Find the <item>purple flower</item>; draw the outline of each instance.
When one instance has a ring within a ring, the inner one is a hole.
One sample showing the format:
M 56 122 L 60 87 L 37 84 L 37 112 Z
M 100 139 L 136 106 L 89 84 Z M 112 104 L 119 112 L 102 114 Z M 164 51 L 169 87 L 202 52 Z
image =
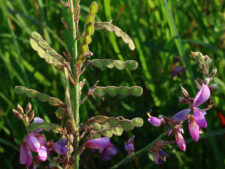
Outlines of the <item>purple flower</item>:
M 30 150 L 24 142 L 21 144 L 20 151 L 20 164 L 26 165 L 27 167 L 31 167 L 30 166 L 32 162 L 32 154 Z
M 152 124 L 153 126 L 158 127 L 162 125 L 164 121 L 164 119 L 151 116 L 148 118 L 148 122 Z
M 134 152 L 135 148 L 134 147 L 134 142 L 133 144 L 135 136 L 134 135 L 132 136 L 131 137 L 127 142 L 125 142 L 124 146 L 125 150 L 129 153 L 127 154 L 132 154 L 130 153 Z
M 189 130 L 190 134 L 193 139 L 193 140 L 197 142 L 199 138 L 199 127 L 204 128 L 208 127 L 207 126 L 207 123 L 205 117 L 206 111 L 207 110 L 198 108 L 198 106 L 202 105 L 204 103 L 209 99 L 210 95 L 210 90 L 208 86 L 204 84 L 203 84 L 201 88 L 195 97 L 191 109 L 185 109 L 175 114 L 172 118 L 172 122 L 178 123 L 184 121 L 188 116 L 191 110 L 193 111 L 193 119 L 192 117 L 189 121 Z
M 35 137 L 33 132 L 29 134 L 28 134 L 26 138 L 27 142 L 28 145 L 30 149 L 34 152 L 38 152 L 38 151 L 41 146 L 41 145 L 38 139 Z
M 45 146 L 41 146 L 38 151 L 38 159 L 42 161 L 46 161 L 47 159 L 47 148 Z
M 85 142 L 85 146 L 88 148 L 95 149 L 104 149 L 110 145 L 111 144 L 110 139 L 111 138 L 105 137 L 101 138 L 99 138 L 91 140 Z
M 183 133 L 184 135 L 184 131 L 182 127 L 177 125 L 178 126 L 176 126 L 171 130 L 169 131 L 168 135 L 172 134 L 172 132 L 175 136 L 175 140 L 179 148 L 183 151 L 187 150 L 186 149 L 186 144 L 184 139 L 182 135 Z
M 169 157 L 168 154 L 166 154 L 163 150 L 159 149 L 154 149 L 152 150 L 153 156 L 153 158 L 156 164 L 161 165 L 163 161 L 166 161 L 166 158 Z
M 64 147 L 67 145 L 68 141 L 69 140 L 61 140 L 57 142 L 53 145 L 53 147 L 54 151 L 61 155 L 63 155 L 67 153 L 68 152 L 68 148 Z
M 113 156 L 117 154 L 119 152 L 117 148 L 112 144 L 111 144 L 105 148 L 104 149 L 99 151 L 100 152 L 102 161 L 105 162 L 109 161 L 111 158 L 111 156 Z

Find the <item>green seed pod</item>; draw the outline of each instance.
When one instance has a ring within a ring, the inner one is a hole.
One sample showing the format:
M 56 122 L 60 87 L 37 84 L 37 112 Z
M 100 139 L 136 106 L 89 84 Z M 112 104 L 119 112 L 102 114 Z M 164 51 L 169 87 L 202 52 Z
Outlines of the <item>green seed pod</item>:
M 83 43 L 86 45 L 90 44 L 92 39 L 91 38 L 89 35 L 85 35 L 87 36 L 84 36 Z
M 125 66 L 124 62 L 119 60 L 115 60 L 113 63 L 116 68 L 120 70 L 122 70 L 126 67 Z
M 92 15 L 96 15 L 98 11 L 98 5 L 95 1 L 91 3 L 90 8 L 90 14 Z
M 97 132 L 92 136 L 92 139 L 96 139 L 101 137 L 101 134 Z
M 117 136 L 121 136 L 123 132 L 123 128 L 121 127 L 114 127 L 113 129 L 112 127 L 113 134 Z
M 63 104 L 63 102 L 58 99 L 54 97 L 49 97 L 48 99 L 48 103 L 53 106 L 59 106 Z
M 88 52 L 89 48 L 88 49 L 88 44 L 82 44 L 80 49 L 80 53 L 84 54 Z
M 39 101 L 43 102 L 47 102 L 49 97 L 51 96 L 47 96 L 49 95 L 43 93 L 39 93 L 37 97 Z
M 107 86 L 106 88 L 105 86 L 105 91 L 111 96 L 116 96 L 118 94 L 117 87 L 113 86 Z
M 15 89 L 16 94 L 21 94 L 19 95 L 24 94 L 25 94 L 27 90 L 25 87 L 21 86 L 16 86 Z
M 88 15 L 88 17 L 86 23 L 90 23 L 90 24 L 94 25 L 95 21 L 95 17 Z
M 108 68 L 113 68 L 114 67 L 113 62 L 113 60 L 109 59 L 104 59 L 104 65 Z
M 144 122 L 143 123 L 143 119 L 141 118 L 137 118 L 139 117 L 132 119 L 132 122 L 135 127 L 142 127 Z
M 39 93 L 35 90 L 31 89 L 27 89 L 26 93 L 27 97 L 32 98 L 33 98 L 37 97 Z
M 130 70 L 134 70 L 137 69 L 138 65 L 138 62 L 137 62 L 133 60 L 130 60 L 125 62 L 125 67 Z
M 120 95 L 125 97 L 129 95 L 129 88 L 124 86 L 122 86 L 118 88 L 119 92 Z
M 38 55 L 42 58 L 46 59 L 47 55 L 47 53 L 45 52 L 46 51 L 41 48 L 40 47 L 37 51 Z
M 103 97 L 105 94 L 106 93 L 104 88 L 101 88 L 97 87 L 94 91 L 94 95 L 101 97 Z
M 94 118 L 97 122 L 101 124 L 105 124 L 108 119 L 108 117 L 106 116 L 98 116 L 94 117 Z
M 142 95 L 143 91 L 144 90 L 140 87 L 138 86 L 134 86 L 130 88 L 130 94 L 134 96 L 138 96 L 137 97 Z
M 101 131 L 102 135 L 106 137 L 112 137 L 113 135 L 113 133 L 111 129 L 105 129 Z
M 95 59 L 93 60 L 92 61 L 92 65 L 98 68 L 103 69 L 103 65 L 104 66 L 103 60 L 99 59 Z
M 42 40 L 43 41 L 38 41 L 39 46 L 44 49 L 50 48 L 49 47 L 49 45 L 46 41 Z
M 31 35 L 32 38 L 39 41 L 44 39 L 42 37 L 39 33 L 36 32 L 32 32 Z
M 127 120 L 123 120 L 121 121 L 120 122 L 121 127 L 125 130 L 123 131 L 131 131 L 134 127 L 134 126 L 131 121 Z
M 94 32 L 94 25 L 93 27 L 92 23 L 88 23 L 85 27 L 85 29 L 86 33 L 85 31 L 86 35 L 92 35 Z
M 30 38 L 30 44 L 32 48 L 36 51 L 38 51 L 39 47 L 38 43 L 34 40 L 35 39 Z
M 91 124 L 91 128 L 95 130 L 101 130 L 101 125 L 99 123 L 95 122 Z
M 65 109 L 61 108 L 60 108 L 58 109 L 57 109 L 55 113 L 57 118 L 60 119 L 62 119 L 64 117 Z
M 107 122 L 105 122 L 101 127 L 102 131 L 104 129 L 110 129 L 111 127 L 111 125 Z M 107 118 L 109 118 L 108 116 Z
M 113 127 L 119 126 L 119 120 L 117 118 L 111 117 L 106 121 Z

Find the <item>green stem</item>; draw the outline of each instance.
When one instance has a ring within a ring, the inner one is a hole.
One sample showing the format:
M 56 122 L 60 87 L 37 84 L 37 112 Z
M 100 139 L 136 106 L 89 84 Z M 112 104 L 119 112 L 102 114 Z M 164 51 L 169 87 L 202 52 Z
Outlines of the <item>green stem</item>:
M 162 9 L 165 16 L 169 25 L 171 33 L 173 37 L 179 54 L 182 59 L 183 64 L 186 70 L 188 78 L 187 78 L 191 87 L 193 92 L 195 92 L 194 79 L 190 64 L 186 55 L 180 38 L 176 27 L 174 19 L 168 5 L 167 0 L 163 0 L 159 1 L 161 2 Z
M 117 168 L 128 161 L 134 158 L 135 157 L 136 157 L 147 151 L 149 151 L 150 148 L 158 141 L 168 133 L 165 132 L 163 133 L 149 144 L 140 150 L 129 156 L 125 158 L 113 166 L 112 165 L 111 169 L 115 169 Z
M 72 88 L 72 90 L 73 96 L 71 97 L 72 109 L 73 109 L 76 131 L 76 136 L 74 148 L 74 167 L 75 169 L 79 169 L 79 152 L 78 154 L 79 148 L 79 111 L 79 105 L 80 107 L 79 100 L 79 77 L 75 77 L 77 78 L 77 85 Z M 71 12 L 74 14 L 71 14 L 72 32 L 73 36 L 71 37 L 73 38 L 72 42 L 73 50 L 72 54 L 74 61 L 74 63 L 72 63 L 71 68 L 74 75 L 76 74 L 76 69 L 75 71 L 74 64 L 76 63 L 77 59 L 77 55 L 78 53 L 77 48 L 76 31 L 76 26 L 75 22 L 74 9 L 73 0 L 70 0 L 70 4 Z M 77 1 L 78 2 L 80 1 L 75 0 L 75 1 L 75 5 Z

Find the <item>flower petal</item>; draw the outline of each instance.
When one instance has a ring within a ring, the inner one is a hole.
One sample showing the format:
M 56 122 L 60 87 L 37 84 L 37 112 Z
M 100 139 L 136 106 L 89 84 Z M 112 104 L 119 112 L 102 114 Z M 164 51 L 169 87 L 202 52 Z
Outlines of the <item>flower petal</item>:
M 105 162 L 109 161 L 111 158 L 111 156 L 106 153 L 102 153 L 101 156 L 102 161 Z
M 184 121 L 188 116 L 191 110 L 192 109 L 186 109 L 182 110 L 177 113 L 172 117 L 172 121 L 176 123 Z
M 33 123 L 44 123 L 45 122 L 42 118 L 36 117 L 35 117 L 33 121 Z
M 41 146 L 38 151 L 38 156 L 39 160 L 44 161 L 46 161 L 47 157 L 47 150 L 45 146 Z
M 34 133 L 30 133 L 29 136 L 28 134 L 26 138 L 27 142 L 27 143 L 30 149 L 35 152 L 39 152 L 38 151 L 40 147 L 41 146 L 39 140 L 32 134 Z
M 85 146 L 88 148 L 97 149 L 103 149 L 107 147 L 111 144 L 110 139 L 111 138 L 105 137 L 101 138 L 99 138 L 91 140 L 85 142 Z
M 189 123 L 189 132 L 194 141 L 197 142 L 199 138 L 199 125 L 196 123 L 194 118 L 192 117 L 191 116 Z
M 110 155 L 115 155 L 119 152 L 117 148 L 113 145 L 112 144 L 105 149 L 105 153 L 109 154 Z
M 155 117 L 152 116 L 148 118 L 148 122 L 152 124 L 153 126 L 158 127 L 162 124 L 162 119 Z
M 69 140 L 61 140 L 57 142 L 53 145 L 53 149 L 59 154 L 63 155 L 68 152 L 68 148 L 64 147 L 67 145 L 68 141 Z
M 157 153 L 153 153 L 153 158 L 155 162 L 157 165 L 161 165 L 162 164 L 162 160 L 159 155 L 158 152 Z
M 21 147 L 20 148 L 20 164 L 23 164 L 27 166 L 28 167 L 31 165 L 32 161 L 32 154 L 30 150 L 29 150 L 25 144 L 26 143 L 22 143 Z
M 175 139 L 178 146 L 181 150 L 185 152 L 186 148 L 186 144 L 184 139 L 181 133 L 180 132 L 176 132 L 175 135 Z
M 207 128 L 207 121 L 205 119 L 204 115 L 204 111 L 203 111 L 200 109 L 196 107 L 194 107 L 194 118 L 197 124 L 202 128 Z
M 208 100 L 210 96 L 210 91 L 207 85 L 203 84 L 201 89 L 199 91 L 195 97 L 193 104 L 194 107 L 198 106 L 202 104 Z

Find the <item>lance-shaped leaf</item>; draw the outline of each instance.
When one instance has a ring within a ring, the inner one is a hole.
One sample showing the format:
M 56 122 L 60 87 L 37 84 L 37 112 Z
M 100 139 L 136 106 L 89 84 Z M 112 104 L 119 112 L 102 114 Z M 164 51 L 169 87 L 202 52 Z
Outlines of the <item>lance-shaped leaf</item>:
M 121 37 L 124 42 L 124 43 L 128 44 L 129 48 L 132 50 L 136 49 L 135 48 L 135 46 L 133 40 L 124 32 L 118 27 L 114 25 L 110 22 L 96 22 L 95 25 L 95 29 L 105 29 L 110 32 L 114 32 L 116 36 Z
M 137 97 L 142 95 L 143 91 L 143 89 L 139 86 L 134 86 L 130 87 L 122 86 L 118 87 L 114 86 L 107 86 L 105 87 L 97 86 L 94 92 L 94 95 L 101 97 L 102 97 L 108 94 L 108 95 L 113 96 L 118 96 L 116 95 L 125 96 L 135 96 Z
M 36 131 L 37 129 L 41 128 L 45 131 L 52 131 L 56 133 L 60 132 L 62 129 L 60 125 L 52 123 L 44 122 L 42 123 L 34 123 L 30 124 L 27 128 L 27 130 L 29 133 L 32 132 Z
M 123 61 L 119 60 L 105 59 L 95 59 L 93 60 L 89 60 L 95 68 L 96 67 L 102 69 L 106 67 L 107 68 L 115 68 L 119 70 L 129 69 L 130 70 L 134 70 L 138 67 L 138 63 L 136 61 L 132 60 Z
M 30 42 L 31 46 L 38 54 L 41 58 L 45 59 L 45 61 L 49 64 L 53 65 L 56 69 L 63 70 L 64 65 L 65 61 L 64 58 L 53 49 L 50 47 L 48 43 L 44 40 L 40 34 L 36 32 L 32 32 L 31 35 Z
M 64 103 L 60 100 L 57 98 L 48 96 L 47 94 L 41 93 L 33 89 L 29 89 L 24 87 L 25 86 L 17 86 L 16 85 L 15 90 L 16 93 L 22 95 L 20 94 L 25 94 L 27 97 L 32 98 L 37 98 L 39 101 L 44 102 L 48 102 L 50 105 L 55 106 L 62 106 Z

